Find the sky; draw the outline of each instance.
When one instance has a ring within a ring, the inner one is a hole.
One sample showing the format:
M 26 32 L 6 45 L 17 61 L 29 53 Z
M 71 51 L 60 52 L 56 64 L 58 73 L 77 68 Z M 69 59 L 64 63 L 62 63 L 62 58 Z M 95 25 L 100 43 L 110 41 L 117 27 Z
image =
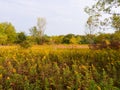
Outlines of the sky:
M 88 17 L 88 15 L 84 12 L 84 8 L 87 6 L 91 6 L 94 2 L 93 0 L 0 0 L 0 22 L 11 22 L 15 27 L 17 32 L 21 32 L 22 31 L 26 33 L 27 34 L 29 34 L 29 29 L 32 27 L 37 25 L 37 18 L 41 17 L 45 18 L 47 22 L 46 27 L 45 34 L 50 35 L 63 35 L 71 33 L 76 34 L 81 34 L 79 35 L 85 34 L 85 27 L 86 21 Z

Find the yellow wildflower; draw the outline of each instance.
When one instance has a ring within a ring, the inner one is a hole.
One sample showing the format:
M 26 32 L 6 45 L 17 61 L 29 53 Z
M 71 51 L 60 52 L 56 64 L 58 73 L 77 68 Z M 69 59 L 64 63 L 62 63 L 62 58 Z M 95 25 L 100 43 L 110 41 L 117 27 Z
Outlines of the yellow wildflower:
M 0 74 L 0 79 L 2 79 L 2 74 Z

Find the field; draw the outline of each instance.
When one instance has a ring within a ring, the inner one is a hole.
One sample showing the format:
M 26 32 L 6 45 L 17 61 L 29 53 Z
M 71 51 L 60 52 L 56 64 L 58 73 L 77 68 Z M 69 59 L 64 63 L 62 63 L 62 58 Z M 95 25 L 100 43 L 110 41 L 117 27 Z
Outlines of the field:
M 28 49 L 26 49 L 16 46 L 1 46 L 0 49 L 0 90 L 120 90 L 120 50 L 105 49 L 103 50 L 90 50 L 87 45 L 80 46 L 78 45 L 43 45 L 39 46 L 34 46 Z

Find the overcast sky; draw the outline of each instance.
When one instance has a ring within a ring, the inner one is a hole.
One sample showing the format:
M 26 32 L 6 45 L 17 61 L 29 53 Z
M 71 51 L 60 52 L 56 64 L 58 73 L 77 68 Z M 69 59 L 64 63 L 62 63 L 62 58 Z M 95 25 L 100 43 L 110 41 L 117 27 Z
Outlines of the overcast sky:
M 47 22 L 47 27 L 45 31 L 45 34 L 50 35 L 58 35 L 71 33 L 76 34 L 84 34 L 85 28 L 85 23 L 87 19 L 88 16 L 87 15 L 84 11 L 85 6 L 90 5 L 92 5 L 93 1 L 94 0 L 0 0 L 0 22 L 11 22 L 15 27 L 17 31 L 25 31 L 23 32 L 29 33 L 29 29 L 37 24 L 37 19 L 38 17 L 42 17 L 46 18 Z

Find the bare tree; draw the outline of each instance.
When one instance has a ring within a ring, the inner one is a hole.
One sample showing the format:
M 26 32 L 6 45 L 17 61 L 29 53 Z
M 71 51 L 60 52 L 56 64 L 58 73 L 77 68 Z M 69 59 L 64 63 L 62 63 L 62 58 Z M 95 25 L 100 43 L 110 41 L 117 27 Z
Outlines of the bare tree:
M 33 27 L 30 29 L 30 33 L 34 39 L 35 41 L 36 42 L 38 43 L 36 44 L 43 44 L 44 38 L 43 39 L 44 35 L 44 32 L 46 28 L 46 19 L 41 17 L 37 19 L 37 25 Z
M 42 37 L 44 34 L 44 32 L 46 28 L 46 19 L 44 18 L 40 18 L 42 17 L 38 18 L 37 23 L 37 28 L 39 36 Z
M 41 17 L 37 19 L 37 29 L 38 35 L 40 42 L 41 45 L 43 42 L 43 38 L 46 27 L 46 19 L 45 18 L 41 18 Z

